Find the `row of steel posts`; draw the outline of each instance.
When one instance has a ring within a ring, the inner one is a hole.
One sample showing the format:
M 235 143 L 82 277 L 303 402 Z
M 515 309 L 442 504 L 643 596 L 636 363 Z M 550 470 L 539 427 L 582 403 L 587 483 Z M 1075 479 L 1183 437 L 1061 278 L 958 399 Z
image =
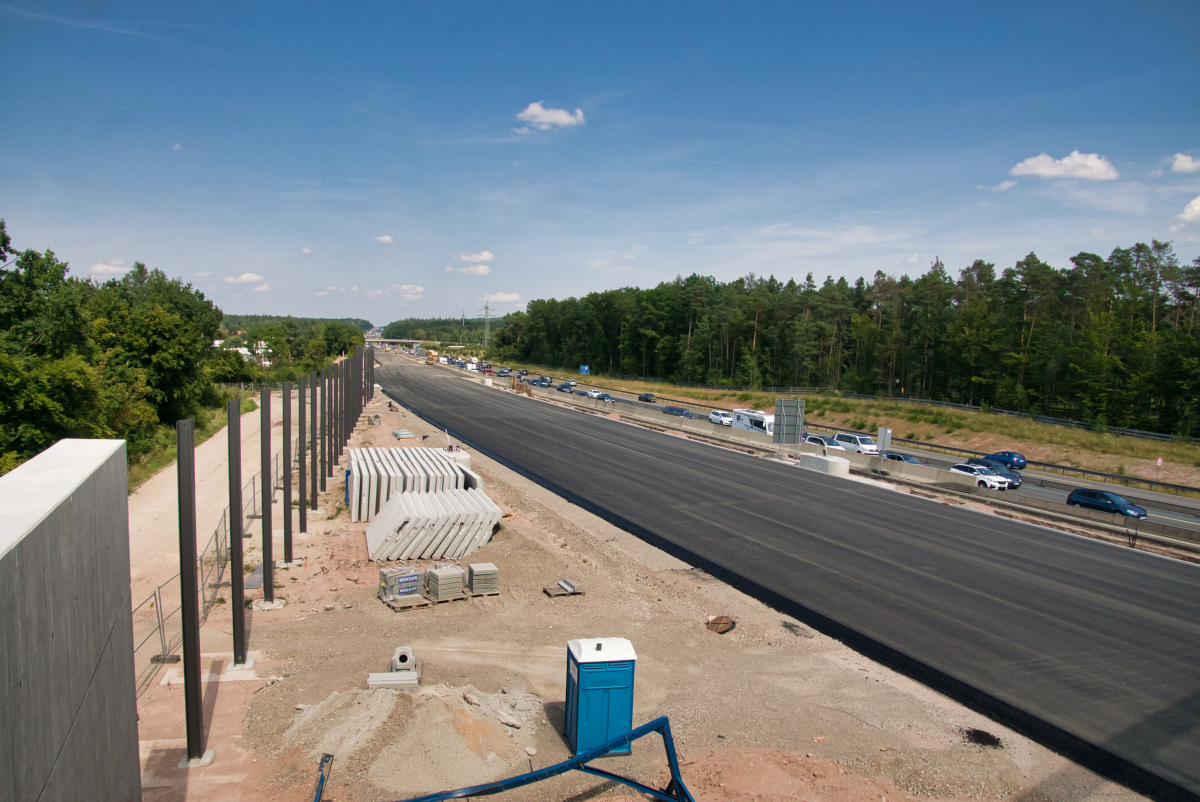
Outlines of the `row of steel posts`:
M 327 479 L 335 476 L 339 461 L 365 405 L 374 394 L 374 348 L 356 347 L 354 353 L 326 368 L 298 379 L 298 452 L 299 532 L 307 532 L 307 512 L 318 509 L 318 494 L 326 492 Z M 190 419 L 177 422 L 177 480 L 179 517 L 182 641 L 188 760 L 200 760 L 204 754 L 198 602 L 194 444 L 194 421 Z M 240 398 L 228 401 L 228 457 L 230 572 L 234 669 L 246 666 L 245 605 L 241 467 Z M 271 438 L 270 391 L 263 389 L 260 402 L 263 597 L 266 602 L 274 602 L 274 575 L 272 504 L 274 493 L 271 465 Z M 283 562 L 293 562 L 291 396 L 294 384 L 289 381 L 282 386 L 282 460 L 280 475 L 283 494 Z

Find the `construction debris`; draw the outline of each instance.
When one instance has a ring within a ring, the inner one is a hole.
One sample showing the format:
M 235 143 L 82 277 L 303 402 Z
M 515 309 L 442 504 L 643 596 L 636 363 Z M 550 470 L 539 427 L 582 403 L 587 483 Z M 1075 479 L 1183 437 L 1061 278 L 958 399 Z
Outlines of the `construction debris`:
M 554 585 L 547 586 L 543 588 L 544 593 L 551 597 L 569 596 L 578 595 L 584 595 L 584 591 L 576 583 L 571 580 L 565 578 Z
M 411 430 L 405 429 L 395 429 L 392 433 L 396 439 L 415 439 L 415 435 Z
M 730 630 L 735 626 L 735 622 L 733 618 L 729 616 L 709 616 L 706 620 L 707 628 L 715 633 L 722 634 Z

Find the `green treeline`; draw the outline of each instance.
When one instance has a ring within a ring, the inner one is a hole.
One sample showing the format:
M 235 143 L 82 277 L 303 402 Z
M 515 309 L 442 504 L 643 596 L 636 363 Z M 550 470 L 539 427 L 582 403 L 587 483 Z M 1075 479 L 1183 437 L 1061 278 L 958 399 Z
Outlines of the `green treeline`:
M 468 345 L 483 343 L 485 324 L 484 318 L 463 318 L 419 319 L 411 318 L 390 323 L 384 329 L 382 337 L 400 339 L 420 339 L 425 341 Z M 502 323 L 500 319 L 494 317 L 489 323 L 493 334 Z
M 624 288 L 563 300 L 531 300 L 525 313 L 509 314 L 490 342 L 492 358 L 572 367 L 587 363 L 595 371 L 727 386 L 812 386 L 860 393 L 905 395 L 1083 418 L 1101 424 L 1139 427 L 1186 435 L 1200 433 L 1200 260 L 1181 266 L 1169 242 L 1115 249 L 1108 258 L 1082 252 L 1071 259 L 1071 267 L 1058 270 L 1032 254 L 998 275 L 994 265 L 978 259 L 953 278 L 939 259 L 919 278 L 893 278 L 878 271 L 871 282 L 827 279 L 818 287 L 810 273 L 802 283 L 750 276 L 726 283 L 694 274 L 648 289 Z
M 212 342 L 222 319 L 221 312 L 200 292 L 139 262 L 123 276 L 102 283 L 68 276 L 68 266 L 51 252 L 14 251 L 4 223 L 0 221 L 0 338 L 0 475 L 63 438 L 126 438 L 129 462 L 173 442 L 172 423 L 220 405 L 209 374 L 214 352 Z
M 363 331 L 372 328 L 367 321 L 324 320 L 320 319 L 245 315 L 225 317 L 225 329 L 219 333 L 220 344 L 214 357 L 213 380 L 224 383 L 289 381 L 330 364 L 333 358 L 350 353 L 365 342 Z M 229 325 L 232 319 L 242 322 L 257 321 L 248 327 Z M 237 331 L 246 332 L 238 336 Z
M 335 322 L 349 326 L 363 332 L 369 331 L 373 326 L 368 320 L 349 318 L 335 319 L 313 318 L 293 318 L 280 316 L 262 315 L 248 315 L 224 314 L 221 328 L 227 332 L 248 331 L 254 328 L 279 324 L 286 319 L 294 321 L 302 325 Z

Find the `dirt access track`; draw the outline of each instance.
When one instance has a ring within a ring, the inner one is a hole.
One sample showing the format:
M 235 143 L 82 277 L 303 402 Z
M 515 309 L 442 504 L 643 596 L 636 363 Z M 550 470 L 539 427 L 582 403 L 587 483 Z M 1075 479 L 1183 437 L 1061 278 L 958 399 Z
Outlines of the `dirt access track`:
M 567 640 L 579 637 L 626 637 L 638 652 L 633 723 L 669 716 L 688 789 L 700 800 L 1125 800 L 1139 797 L 740 593 L 584 511 L 476 452 L 470 453 L 488 493 L 507 514 L 490 543 L 468 559 L 499 566 L 501 594 L 395 613 L 376 598 L 377 569 L 367 559 L 363 524 L 352 524 L 341 506 L 342 482 L 334 481 L 296 543 L 297 566 L 276 572 L 276 594 L 288 601 L 284 610 L 247 613 L 253 669 L 232 672 L 229 605 L 218 605 L 202 630 L 206 748 L 215 750 L 215 762 L 204 768 L 180 770 L 185 725 L 178 667 L 165 669 L 139 701 L 145 800 L 310 800 L 319 754 L 334 753 L 332 780 L 323 799 L 344 802 L 402 799 L 506 777 L 569 758 L 563 727 Z M 447 436 L 378 397 L 367 412 L 382 414 L 382 425 L 359 427 L 351 446 L 443 447 Z M 501 795 L 506 800 L 642 799 L 623 786 L 575 772 Z M 394 648 L 410 645 L 424 664 L 419 690 L 366 690 L 367 673 L 386 670 Z M 603 760 L 606 769 L 664 786 L 665 755 L 657 735 L 636 742 L 631 756 Z M 586 595 L 550 599 L 541 589 L 567 576 L 581 585 Z M 737 626 L 721 636 L 704 627 L 708 615 L 731 615 Z M 390 432 L 398 427 L 414 430 L 417 440 L 395 441 Z

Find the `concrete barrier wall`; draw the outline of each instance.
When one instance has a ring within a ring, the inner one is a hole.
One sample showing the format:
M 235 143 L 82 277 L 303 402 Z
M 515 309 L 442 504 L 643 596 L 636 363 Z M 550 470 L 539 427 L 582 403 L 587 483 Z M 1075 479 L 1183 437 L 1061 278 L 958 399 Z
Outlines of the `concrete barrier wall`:
M 130 589 L 126 457 L 124 440 L 63 440 L 0 479 L 0 789 L 2 800 L 141 800 Z

